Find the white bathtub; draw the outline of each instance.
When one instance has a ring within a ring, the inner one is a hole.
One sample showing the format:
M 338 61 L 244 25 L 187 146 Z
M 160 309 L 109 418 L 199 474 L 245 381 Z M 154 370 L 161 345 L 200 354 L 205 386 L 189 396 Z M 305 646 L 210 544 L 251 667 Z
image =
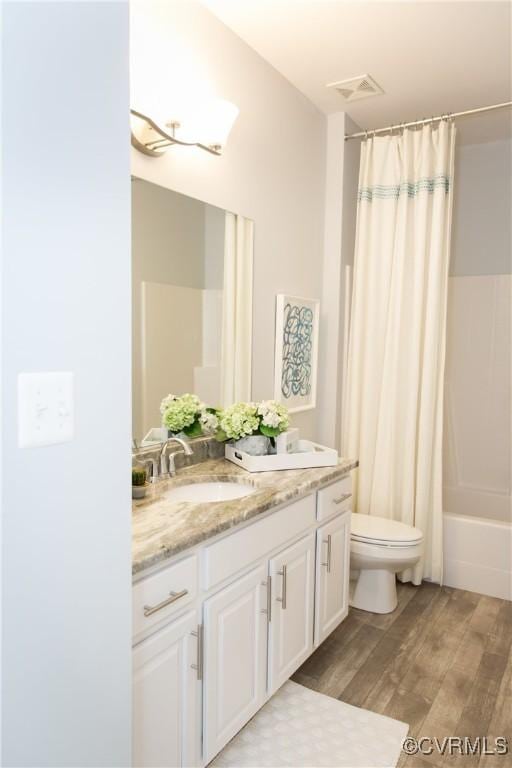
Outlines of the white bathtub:
M 512 524 L 480 518 L 451 514 L 444 514 L 444 574 L 443 581 L 446 585 L 505 599 L 512 600 Z

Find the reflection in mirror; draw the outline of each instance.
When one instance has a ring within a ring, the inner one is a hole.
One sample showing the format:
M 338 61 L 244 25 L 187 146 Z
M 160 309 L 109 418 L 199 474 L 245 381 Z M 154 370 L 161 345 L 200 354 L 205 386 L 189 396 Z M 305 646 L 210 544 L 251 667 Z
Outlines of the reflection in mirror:
M 238 400 L 251 400 L 252 308 L 253 221 L 134 177 L 132 185 L 132 286 L 133 316 L 132 333 L 133 381 L 133 435 L 139 444 L 150 431 L 161 426 L 160 403 L 167 394 L 193 393 L 209 405 L 216 407 L 230 404 Z

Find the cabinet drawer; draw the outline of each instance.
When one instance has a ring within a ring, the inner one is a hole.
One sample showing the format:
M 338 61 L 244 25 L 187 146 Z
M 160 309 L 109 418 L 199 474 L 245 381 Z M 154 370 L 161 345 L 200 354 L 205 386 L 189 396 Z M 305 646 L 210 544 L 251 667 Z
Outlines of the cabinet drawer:
M 317 520 L 324 520 L 329 518 L 336 514 L 351 508 L 352 500 L 351 496 L 352 492 L 352 480 L 350 474 L 349 475 L 317 492 Z
M 172 615 L 194 600 L 197 594 L 198 569 L 197 556 L 193 555 L 135 584 L 132 591 L 133 609 L 133 635 L 137 635 Z
M 288 542 L 315 523 L 315 497 L 310 495 L 259 521 L 215 543 L 203 551 L 203 574 L 202 583 L 205 589 L 209 589 L 261 558 L 277 547 Z

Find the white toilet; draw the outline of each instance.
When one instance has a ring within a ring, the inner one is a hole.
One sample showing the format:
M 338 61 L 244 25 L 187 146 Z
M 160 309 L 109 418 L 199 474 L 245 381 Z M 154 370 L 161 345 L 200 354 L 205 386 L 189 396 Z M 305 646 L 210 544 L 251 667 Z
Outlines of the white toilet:
M 350 604 L 359 609 L 376 613 L 390 613 L 396 608 L 397 600 L 395 574 L 415 565 L 419 560 L 422 552 L 423 532 L 419 529 L 397 521 L 371 515 L 351 513 L 351 554 L 350 567 L 352 572 L 357 571 L 355 581 L 351 586 Z

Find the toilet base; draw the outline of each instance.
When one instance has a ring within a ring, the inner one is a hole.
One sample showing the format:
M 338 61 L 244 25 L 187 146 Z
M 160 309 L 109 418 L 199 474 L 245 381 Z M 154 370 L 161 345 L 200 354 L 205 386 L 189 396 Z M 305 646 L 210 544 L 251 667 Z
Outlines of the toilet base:
M 396 581 L 395 573 L 388 570 L 370 569 L 361 569 L 354 587 L 350 600 L 350 605 L 361 610 L 382 614 L 389 613 L 395 610 L 397 603 Z

